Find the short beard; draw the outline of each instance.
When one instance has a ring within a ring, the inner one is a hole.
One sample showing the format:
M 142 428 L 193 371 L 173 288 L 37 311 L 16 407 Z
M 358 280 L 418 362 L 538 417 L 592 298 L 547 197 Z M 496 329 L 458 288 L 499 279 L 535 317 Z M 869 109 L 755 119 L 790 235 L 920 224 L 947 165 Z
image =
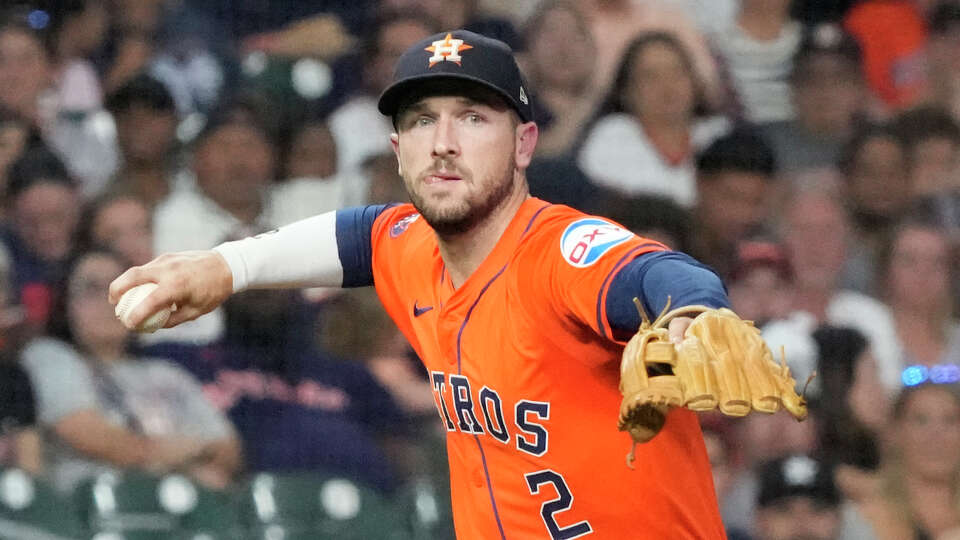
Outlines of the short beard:
M 514 188 L 513 175 L 516 168 L 516 159 L 512 156 L 504 172 L 498 176 L 500 180 L 486 196 L 483 200 L 477 201 L 466 200 L 456 208 L 445 210 L 436 210 L 428 207 L 414 190 L 407 190 L 413 205 L 439 236 L 456 236 L 468 232 L 484 221 L 507 199 Z

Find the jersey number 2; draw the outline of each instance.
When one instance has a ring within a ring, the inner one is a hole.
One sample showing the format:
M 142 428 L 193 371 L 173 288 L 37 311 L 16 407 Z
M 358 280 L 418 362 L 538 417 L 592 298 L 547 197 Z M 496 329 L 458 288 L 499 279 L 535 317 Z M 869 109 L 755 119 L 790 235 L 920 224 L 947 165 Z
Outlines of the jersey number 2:
M 561 528 L 554 517 L 556 513 L 569 509 L 573 502 L 573 496 L 561 475 L 551 470 L 544 470 L 524 475 L 531 495 L 539 494 L 542 484 L 553 484 L 558 494 L 558 498 L 543 503 L 541 507 L 541 515 L 550 534 L 552 540 L 567 540 L 579 537 L 592 532 L 592 528 L 587 520 L 565 527 Z

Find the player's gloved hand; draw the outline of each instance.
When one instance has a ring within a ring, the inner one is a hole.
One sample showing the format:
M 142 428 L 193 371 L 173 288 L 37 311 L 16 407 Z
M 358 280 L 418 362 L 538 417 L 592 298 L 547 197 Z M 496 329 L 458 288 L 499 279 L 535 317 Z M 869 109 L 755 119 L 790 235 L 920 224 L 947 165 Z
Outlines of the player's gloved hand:
M 620 390 L 623 395 L 618 424 L 620 431 L 629 431 L 635 443 L 647 442 L 655 436 L 664 425 L 669 407 L 684 407 L 696 411 L 719 410 L 728 416 L 743 416 L 753 411 L 773 413 L 783 407 L 800 421 L 807 416 L 806 401 L 795 390 L 795 382 L 784 360 L 777 364 L 753 322 L 741 320 L 732 310 L 724 308 L 716 309 L 703 306 L 686 306 L 669 311 L 669 302 L 657 320 L 650 322 L 639 301 L 634 299 L 643 321 L 637 333 L 628 343 L 622 356 Z M 682 342 L 672 341 L 667 325 L 670 320 L 692 314 L 697 314 L 683 333 Z M 632 465 L 633 453 L 628 454 L 628 465 Z
M 189 251 L 162 255 L 142 266 L 130 268 L 111 283 L 109 290 L 109 302 L 116 304 L 125 291 L 137 285 L 152 282 L 159 286 L 136 307 L 127 318 L 131 327 L 135 327 L 150 316 L 168 306 L 175 304 L 177 307 L 164 326 L 168 328 L 196 318 L 213 310 L 228 298 L 232 292 L 233 280 L 232 273 L 225 259 L 215 250 L 203 251 Z

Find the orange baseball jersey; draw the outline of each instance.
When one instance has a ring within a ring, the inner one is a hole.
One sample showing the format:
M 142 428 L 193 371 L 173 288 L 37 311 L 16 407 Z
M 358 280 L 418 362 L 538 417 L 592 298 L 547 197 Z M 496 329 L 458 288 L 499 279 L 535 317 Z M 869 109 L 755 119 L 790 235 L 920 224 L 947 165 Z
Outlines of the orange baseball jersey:
M 612 277 L 637 255 L 666 249 L 661 244 L 641 238 L 604 219 L 588 216 L 572 209 L 531 198 L 525 202 L 487 258 L 465 283 L 453 288 L 440 255 L 435 233 L 410 204 L 388 208 L 374 220 L 371 235 L 373 281 L 381 300 L 428 369 L 441 421 L 446 427 L 455 526 L 459 539 L 568 539 L 584 537 L 603 539 L 716 539 L 724 536 L 707 456 L 696 414 L 682 408 L 670 412 L 664 429 L 651 442 L 638 446 L 634 470 L 625 465 L 632 438 L 616 428 L 621 396 L 618 389 L 621 343 L 614 341 L 606 315 L 606 296 Z

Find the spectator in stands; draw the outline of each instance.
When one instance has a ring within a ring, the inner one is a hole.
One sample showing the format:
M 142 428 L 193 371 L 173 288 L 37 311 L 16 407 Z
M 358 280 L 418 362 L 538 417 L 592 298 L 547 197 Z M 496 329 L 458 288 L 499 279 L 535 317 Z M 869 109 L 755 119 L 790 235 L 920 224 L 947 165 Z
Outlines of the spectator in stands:
M 107 32 L 106 43 L 95 59 L 102 74 L 102 84 L 106 95 L 111 95 L 133 78 L 145 70 L 156 49 L 156 37 L 160 28 L 166 2 L 162 0 L 113 0 L 110 15 L 110 27 Z
M 946 232 L 935 223 L 917 216 L 908 218 L 895 229 L 888 239 L 879 270 L 883 280 L 883 297 L 890 306 L 896 325 L 896 335 L 903 348 L 903 366 L 922 366 L 933 370 L 960 360 L 960 325 L 952 314 L 956 271 L 951 264 L 951 244 Z
M 79 225 L 78 240 L 81 252 L 96 248 L 108 250 L 123 258 L 128 264 L 135 265 L 145 264 L 154 258 L 152 219 L 150 208 L 144 201 L 131 195 L 122 193 L 108 193 L 92 201 L 85 206 L 83 215 Z
M 0 23 L 0 80 L 5 81 L 0 87 L 0 103 L 38 128 L 43 127 L 51 111 L 41 111 L 40 97 L 52 84 L 54 72 L 47 50 L 42 39 L 26 22 L 19 11 L 4 13 L 4 18 Z
M 846 179 L 845 188 L 849 203 L 853 226 L 851 230 L 852 240 L 849 245 L 848 263 L 843 285 L 857 291 L 877 295 L 876 272 L 877 260 L 884 243 L 888 240 L 890 229 L 911 203 L 912 197 L 904 148 L 896 134 L 889 126 L 882 124 L 868 124 L 858 128 L 841 153 L 839 164 L 839 169 Z
M 617 72 L 625 57 L 630 56 L 631 45 L 641 35 L 652 33 L 667 33 L 690 57 L 689 70 L 697 80 L 702 83 L 701 94 L 705 104 L 718 108 L 722 105 L 723 94 L 714 57 L 710 50 L 704 37 L 688 14 L 662 0 L 647 0 L 640 2 L 629 0 L 587 0 L 579 3 L 591 29 L 593 41 L 598 46 L 593 50 L 594 74 L 598 94 L 605 95 L 617 84 Z
M 731 419 L 718 413 L 711 412 L 699 415 L 701 427 L 714 481 L 714 486 L 718 501 L 722 504 L 731 487 L 734 476 L 738 471 L 740 459 L 738 445 Z
M 179 471 L 210 487 L 219 488 L 228 486 L 242 465 L 240 447 L 232 426 L 207 400 L 197 382 L 187 373 L 164 361 L 131 357 L 127 351 L 130 334 L 113 314 L 113 308 L 106 300 L 106 286 L 126 265 L 121 259 L 107 252 L 93 251 L 78 257 L 69 274 L 62 292 L 60 308 L 51 322 L 50 337 L 37 338 L 24 349 L 22 363 L 29 374 L 37 396 L 38 418 L 42 426 L 50 478 L 59 489 L 68 491 L 82 480 L 105 470 L 139 468 L 154 472 Z
M 4 106 L 0 105 L 0 201 L 0 215 L 5 214 L 5 199 L 9 177 L 8 173 L 11 165 L 27 150 L 43 144 L 39 134 L 28 122 L 9 109 Z
M 901 216 L 911 201 L 912 187 L 907 171 L 907 159 L 900 139 L 891 127 L 884 125 L 866 125 L 857 130 L 841 154 L 839 169 L 845 175 L 854 219 L 861 233 L 881 233 Z
M 929 382 L 904 388 L 893 404 L 892 421 L 887 427 L 888 446 L 883 452 L 880 473 L 870 473 L 851 467 L 839 467 L 837 473 L 837 483 L 870 524 L 878 540 L 929 539 L 950 539 L 960 533 L 960 506 L 958 502 L 960 470 L 960 392 L 955 383 L 941 384 Z
M 506 42 L 514 51 L 522 48 L 520 36 L 509 19 L 497 17 L 481 10 L 479 0 L 381 0 L 381 9 L 400 12 L 420 11 L 438 24 L 439 31 L 446 31 L 460 28 Z
M 821 415 L 818 427 L 819 455 L 832 463 L 852 465 L 865 470 L 874 470 L 879 466 L 880 436 L 888 423 L 890 402 L 877 376 L 875 361 L 863 334 L 851 328 L 823 325 L 811 334 L 816 347 L 816 378 L 809 386 L 809 393 L 817 400 Z
M 270 221 L 284 224 L 318 214 L 343 208 L 347 182 L 355 181 L 353 177 L 346 174 L 338 174 L 337 145 L 327 124 L 321 120 L 307 120 L 294 129 L 284 155 L 284 162 L 282 166 L 282 181 L 271 187 L 270 198 Z
M 622 191 L 602 188 L 591 181 L 577 163 L 575 155 L 565 155 L 540 157 L 535 155 L 527 171 L 527 177 L 532 195 L 557 204 L 563 204 L 583 210 L 591 199 L 623 199 L 624 195 Z M 663 196 L 659 198 L 675 204 L 669 197 Z
M 164 84 L 149 75 L 142 74 L 133 78 L 108 97 L 107 107 L 116 122 L 118 144 L 121 154 L 121 164 L 110 189 L 127 192 L 145 201 L 153 207 L 169 194 L 177 177 L 181 174 L 176 136 L 177 120 L 176 107 L 172 96 Z
M 391 81 L 394 65 L 401 54 L 414 43 L 436 32 L 437 24 L 417 11 L 383 13 L 375 25 L 371 25 L 363 42 L 358 60 L 362 63 L 362 88 L 347 101 L 330 114 L 328 123 L 336 141 L 338 169 L 346 172 L 355 171 L 370 157 L 391 152 L 389 145 L 389 135 L 394 131 L 389 119 L 380 114 L 376 106 L 379 95 Z M 348 196 L 348 204 L 363 204 L 362 194 L 366 192 L 366 182 L 359 181 L 354 193 Z
M 593 86 L 594 55 L 595 45 L 583 15 L 575 4 L 566 0 L 550 0 L 543 3 L 524 26 L 523 33 L 526 49 L 524 71 L 527 75 L 534 95 L 534 113 L 539 128 L 538 151 L 539 157 L 568 153 L 582 134 L 582 127 L 594 112 L 600 97 L 598 89 Z
M 184 183 L 177 186 L 155 209 L 153 215 L 154 237 L 154 252 L 158 254 L 187 249 L 207 249 L 223 241 L 260 233 L 275 228 L 280 223 L 271 223 L 267 212 L 268 192 L 274 179 L 277 157 L 273 127 L 265 108 L 252 96 L 245 95 L 223 104 L 218 112 L 214 113 L 194 143 L 192 168 L 195 175 L 195 184 Z M 209 343 L 224 337 L 224 312 L 219 309 L 179 329 L 166 331 L 159 339 Z
M 875 95 L 891 110 L 897 110 L 912 106 L 924 98 L 927 91 L 925 50 L 928 38 L 926 24 L 915 0 L 861 0 L 853 5 L 843 18 L 843 27 L 861 43 L 863 54 L 863 65 L 867 82 Z
M 842 275 L 850 253 L 851 231 L 850 219 L 843 205 L 844 198 L 837 175 L 830 171 L 814 171 L 791 179 L 794 189 L 788 196 L 782 212 L 782 234 L 794 272 L 794 293 L 790 302 L 794 311 L 787 317 L 804 333 L 810 334 L 818 325 L 825 323 L 856 328 L 865 335 L 876 358 L 880 377 L 888 392 L 900 387 L 900 351 L 896 340 L 893 317 L 888 307 L 874 298 L 842 287 Z
M 734 436 L 741 451 L 740 456 L 741 461 L 725 497 L 722 501 L 721 511 L 725 525 L 731 530 L 750 531 L 754 520 L 760 483 L 758 475 L 760 465 L 769 460 L 777 459 L 794 454 L 813 454 L 817 449 L 817 438 L 819 411 L 815 402 L 811 402 L 809 409 L 810 414 L 804 422 L 797 422 L 790 416 L 781 412 L 773 415 L 752 415 L 734 423 Z
M 837 540 L 841 535 L 841 496 L 833 480 L 831 466 L 808 455 L 796 454 L 764 463 L 759 469 L 760 487 L 757 499 L 757 511 L 754 524 L 755 540 L 789 540 L 799 538 L 807 540 Z
M 739 107 L 745 119 L 753 123 L 760 124 L 792 120 L 794 116 L 789 77 L 794 56 L 800 44 L 803 27 L 789 16 L 792 0 L 743 0 L 740 4 L 739 12 L 734 23 L 714 36 L 713 42 L 729 74 Z
M 790 308 L 790 300 L 793 277 L 790 263 L 783 246 L 776 241 L 762 238 L 743 240 L 736 245 L 736 261 L 730 272 L 727 280 L 729 297 L 734 311 L 744 319 L 752 320 L 759 329 L 769 321 L 779 319 L 788 315 Z
M 292 318 L 296 317 L 294 304 L 279 297 L 248 296 L 244 301 L 248 304 L 246 332 L 221 344 L 199 348 L 180 344 L 163 343 L 149 348 L 155 354 L 165 351 L 203 382 L 206 394 L 234 423 L 243 441 L 247 466 L 249 471 L 329 471 L 366 482 L 384 491 L 392 491 L 404 476 L 409 453 L 394 454 L 393 449 L 411 433 L 406 407 L 412 403 L 407 399 L 414 396 L 420 409 L 415 413 L 423 419 L 429 402 L 429 426 L 436 427 L 436 410 L 426 378 L 406 377 L 401 381 L 389 377 L 387 382 L 405 384 L 394 398 L 360 361 L 366 358 L 347 359 L 313 347 L 313 334 L 308 330 L 293 332 L 281 328 L 283 339 L 265 335 L 277 330 L 275 310 L 283 310 Z M 382 347 L 374 338 L 381 326 L 357 310 L 354 302 L 349 308 L 321 320 L 344 331 L 337 338 L 348 341 L 362 341 L 366 351 Z M 309 343 L 294 346 L 298 338 Z
M 679 41 L 669 33 L 655 32 L 641 35 L 628 47 L 618 70 L 614 85 L 602 110 L 602 114 L 587 134 L 578 158 L 578 164 L 594 183 L 632 195 L 644 194 L 668 196 L 683 207 L 690 208 L 695 202 L 694 154 L 709 143 L 727 125 L 723 119 L 698 121 L 705 108 L 702 89 L 689 56 Z
M 81 199 L 78 186 L 59 159 L 43 146 L 26 153 L 10 167 L 10 181 L 8 185 L 9 219 L 1 237 L 13 259 L 13 293 L 16 301 L 24 307 L 29 323 L 40 327 L 45 324 L 50 311 L 54 285 L 62 278 L 67 259 L 74 247 L 74 238 L 80 214 Z
M 155 209 L 155 252 L 162 253 L 186 249 L 206 249 L 226 239 L 271 229 L 275 224 L 265 223 L 264 214 L 267 191 L 274 178 L 278 152 L 275 143 L 275 133 L 266 108 L 253 96 L 242 96 L 224 103 L 219 111 L 213 115 L 194 143 L 192 168 L 196 179 L 195 185 L 178 186 Z
M 909 183 L 914 197 L 934 197 L 960 191 L 960 122 L 947 111 L 937 106 L 923 106 L 902 112 L 894 121 L 893 126 L 905 146 L 907 155 Z
M 955 118 L 960 118 L 960 5 L 954 0 L 939 0 L 928 14 L 927 22 L 930 34 L 927 49 L 927 77 L 930 87 L 931 98 L 934 104 L 951 114 Z
M 83 115 L 95 112 L 101 108 L 103 103 L 103 93 L 97 73 L 89 59 L 102 45 L 108 26 L 108 15 L 107 6 L 104 0 L 63 0 L 51 3 L 49 12 L 50 22 L 48 29 L 51 51 L 58 70 L 55 82 L 59 105 L 62 112 L 73 115 Z
M 0 467 L 14 466 L 25 470 L 33 474 L 40 474 L 43 468 L 43 462 L 39 432 L 36 428 L 36 412 L 32 385 L 24 370 L 14 361 L 3 359 L 0 363 Z
M 855 40 L 836 25 L 824 24 L 806 30 L 794 60 L 790 79 L 796 118 L 791 121 L 775 122 L 764 127 L 764 134 L 773 148 L 781 170 L 788 172 L 814 167 L 835 166 L 843 146 L 853 133 L 855 122 L 864 109 L 868 94 L 865 86 L 859 47 Z
M 26 23 L 26 13 L 14 9 L 0 24 L 0 80 L 6 81 L 0 89 L 0 103 L 29 121 L 41 134 L 49 146 L 57 152 L 86 195 L 94 195 L 103 188 L 116 166 L 115 142 L 109 127 L 109 119 L 100 106 L 100 95 L 94 100 L 74 103 L 58 93 L 60 68 L 56 54 L 48 49 L 43 36 Z
M 393 396 L 396 401 L 408 415 L 421 419 L 427 415 L 431 421 L 436 410 L 435 401 L 427 376 L 401 333 L 380 304 L 374 291 L 367 289 L 357 289 L 343 292 L 323 305 L 318 326 L 318 343 L 321 349 L 342 358 L 353 358 L 362 360 L 373 375 Z M 357 327 L 356 320 L 366 321 L 362 327 Z
M 39 431 L 36 427 L 36 412 L 33 388 L 27 375 L 18 363 L 20 350 L 26 336 L 23 311 L 12 294 L 11 281 L 12 261 L 6 249 L 0 248 L 0 466 L 15 466 L 34 474 L 41 473 L 43 463 Z
M 694 229 L 692 252 L 700 261 L 711 266 L 723 277 L 729 277 L 737 256 L 736 252 L 738 241 L 759 233 L 769 216 L 774 180 L 777 170 L 773 152 L 760 136 L 749 128 L 741 127 L 717 139 L 698 156 L 696 162 L 696 180 L 697 200 L 693 211 Z

